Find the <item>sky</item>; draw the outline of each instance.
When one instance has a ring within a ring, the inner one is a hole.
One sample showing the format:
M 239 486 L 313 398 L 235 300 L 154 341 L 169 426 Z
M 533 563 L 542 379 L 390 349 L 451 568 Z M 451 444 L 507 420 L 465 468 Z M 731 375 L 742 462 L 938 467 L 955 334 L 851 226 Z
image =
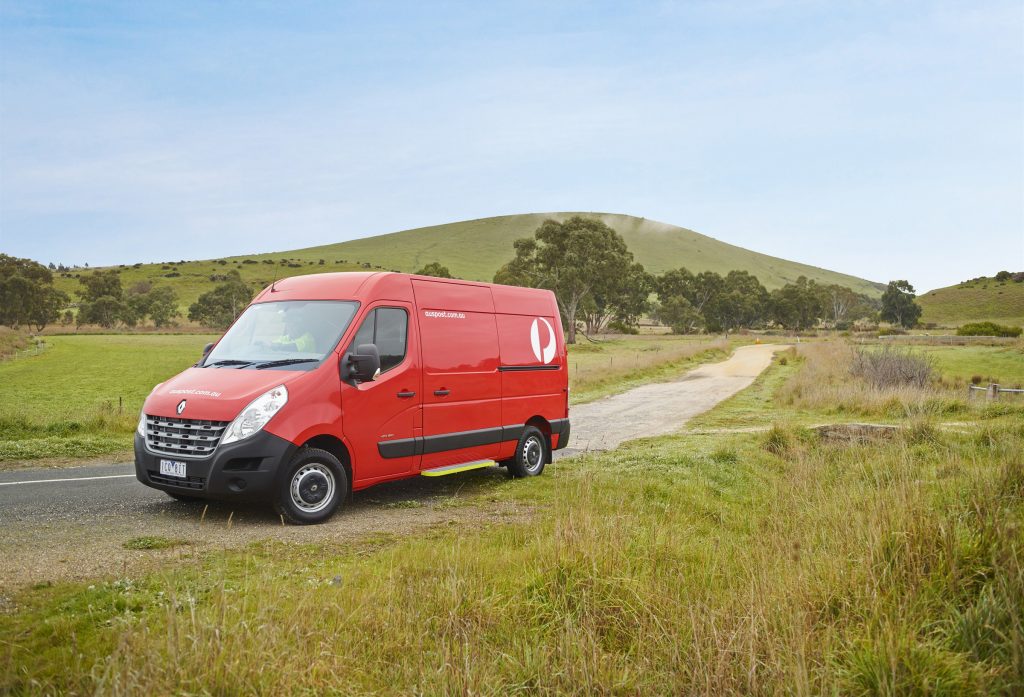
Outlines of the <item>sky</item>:
M 875 280 L 908 279 L 921 291 L 1004 269 L 1024 271 L 1024 0 L 963 2 L 766 0 L 703 2 L 287 2 L 0 2 L 0 251 L 45 262 L 94 265 L 205 258 L 298 248 L 453 221 L 517 213 L 572 210 L 626 213 L 679 225 L 746 248 Z

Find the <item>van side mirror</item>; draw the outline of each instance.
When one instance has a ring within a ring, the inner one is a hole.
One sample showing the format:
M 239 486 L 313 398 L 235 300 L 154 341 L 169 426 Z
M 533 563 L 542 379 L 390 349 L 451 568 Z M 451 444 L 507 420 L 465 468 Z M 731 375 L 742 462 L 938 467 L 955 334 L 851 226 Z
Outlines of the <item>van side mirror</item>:
M 373 344 L 363 344 L 356 347 L 355 351 L 347 354 L 342 362 L 341 371 L 343 381 L 364 382 L 372 381 L 380 374 L 380 360 L 378 348 Z
M 209 343 L 203 348 L 202 355 L 199 361 L 194 366 L 202 366 L 205 362 L 209 354 L 215 345 L 215 343 Z

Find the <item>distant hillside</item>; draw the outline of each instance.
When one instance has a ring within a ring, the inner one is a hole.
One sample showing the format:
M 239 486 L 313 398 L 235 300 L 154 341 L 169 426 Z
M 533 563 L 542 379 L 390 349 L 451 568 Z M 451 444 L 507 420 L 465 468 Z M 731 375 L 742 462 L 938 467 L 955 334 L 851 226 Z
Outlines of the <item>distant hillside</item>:
M 951 286 L 930 291 L 917 299 L 923 310 L 921 322 L 949 326 L 957 326 L 969 322 L 990 320 L 1002 324 L 1024 326 L 1024 283 L 1011 280 L 999 281 L 992 277 L 982 277 Z
M 143 279 L 176 287 L 185 307 L 211 286 L 210 275 L 224 274 L 226 269 L 238 269 L 246 280 L 264 284 L 289 275 L 362 269 L 366 267 L 411 272 L 434 260 L 448 267 L 455 276 L 467 279 L 490 281 L 498 268 L 513 257 L 513 240 L 532 235 L 545 219 L 563 220 L 575 214 L 599 218 L 622 235 L 634 255 L 648 270 L 656 273 L 684 266 L 695 272 L 709 270 L 724 273 L 737 268 L 755 274 L 769 290 L 781 286 L 803 275 L 826 284 L 837 283 L 878 298 L 884 286 L 867 280 L 743 249 L 680 227 L 636 217 L 616 214 L 563 212 L 502 216 L 415 229 L 321 246 L 275 253 L 229 257 L 223 259 L 121 267 L 125 286 Z M 75 278 L 60 277 L 57 286 L 72 292 L 79 288 Z
M 633 254 L 648 270 L 657 273 L 684 265 L 692 271 L 709 270 L 724 273 L 734 269 L 743 269 L 757 276 L 766 287 L 774 289 L 803 275 L 825 283 L 838 283 L 878 297 L 884 287 L 866 280 L 746 250 L 684 228 L 643 218 L 618 214 L 562 212 L 501 216 L 415 229 L 329 245 L 298 250 L 286 254 L 307 258 L 329 256 L 372 261 L 386 267 L 410 271 L 436 260 L 449 267 L 454 274 L 473 280 L 491 280 L 496 270 L 513 256 L 512 242 L 516 239 L 531 236 L 545 219 L 565 220 L 573 214 L 599 218 L 622 235 Z

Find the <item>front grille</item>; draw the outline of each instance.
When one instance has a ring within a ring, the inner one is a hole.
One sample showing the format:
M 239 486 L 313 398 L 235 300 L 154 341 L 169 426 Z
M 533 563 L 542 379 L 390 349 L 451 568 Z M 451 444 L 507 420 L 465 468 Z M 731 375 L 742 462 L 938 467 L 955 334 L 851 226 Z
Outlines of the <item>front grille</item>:
M 201 458 L 206 457 L 214 451 L 228 422 L 204 420 L 185 419 L 146 415 L 146 442 L 149 450 L 156 453 Z
M 192 476 L 184 478 L 170 477 L 160 474 L 156 471 L 150 470 L 148 472 L 151 481 L 158 484 L 167 485 L 196 490 L 201 490 L 204 488 L 206 479 L 203 477 Z

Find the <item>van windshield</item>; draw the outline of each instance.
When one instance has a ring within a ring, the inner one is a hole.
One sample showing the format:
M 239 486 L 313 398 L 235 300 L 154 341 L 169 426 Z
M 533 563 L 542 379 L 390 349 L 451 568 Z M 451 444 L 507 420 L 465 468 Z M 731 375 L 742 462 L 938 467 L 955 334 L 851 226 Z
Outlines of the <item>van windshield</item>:
M 267 369 L 309 370 L 320 363 L 336 345 L 357 311 L 358 303 L 350 301 L 280 301 L 255 304 L 248 307 L 199 366 L 206 368 Z

